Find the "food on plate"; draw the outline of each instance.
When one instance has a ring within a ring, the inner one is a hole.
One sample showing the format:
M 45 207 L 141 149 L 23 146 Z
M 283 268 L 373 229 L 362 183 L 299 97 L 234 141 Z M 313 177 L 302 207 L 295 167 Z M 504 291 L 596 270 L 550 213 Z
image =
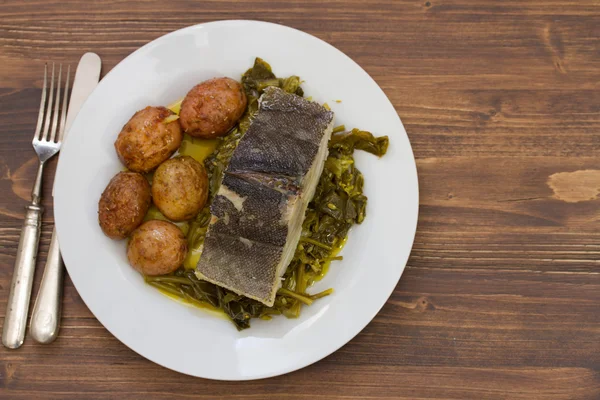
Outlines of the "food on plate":
M 205 206 L 208 196 L 208 177 L 204 166 L 190 156 L 183 156 L 173 158 L 162 163 L 156 170 L 152 179 L 152 195 L 154 203 L 164 216 L 173 221 L 185 221 L 195 217 L 201 209 Z
M 170 222 L 159 220 L 152 220 L 144 223 L 133 232 L 127 246 L 127 255 L 129 262 L 133 268 L 145 275 L 152 276 L 168 274 L 176 270 L 183 262 L 187 253 L 187 242 L 181 230 L 174 224 Z
M 145 173 L 153 170 L 160 164 L 171 157 L 181 145 L 182 137 L 181 128 L 175 113 L 164 107 L 153 107 L 149 106 L 135 113 L 132 117 L 124 126 L 117 138 L 114 145 L 119 158 L 124 165 L 131 171 Z
M 210 209 L 212 216 L 205 239 L 203 250 L 197 269 L 198 278 L 208 281 L 269 306 L 274 304 L 276 292 L 281 286 L 281 276 L 285 271 L 295 252 L 300 236 L 303 220 L 308 203 L 312 198 L 328 153 L 327 145 L 333 129 L 333 113 L 320 105 L 274 87 L 267 87 L 259 101 L 259 109 L 248 130 L 235 149 Z
M 201 139 L 192 137 L 186 134 L 178 151 L 178 155 L 186 155 L 190 156 L 200 163 L 204 164 L 204 160 L 212 154 L 220 143 L 222 139 Z
M 131 236 L 127 251 L 130 264 L 143 275 L 146 282 L 162 292 L 192 305 L 221 311 L 227 315 L 239 330 L 249 328 L 253 317 L 267 320 L 278 314 L 294 319 L 300 315 L 302 307 L 333 293 L 332 288 L 310 294 L 310 287 L 324 277 L 333 261 L 343 259 L 338 254 L 345 244 L 351 227 L 362 222 L 366 215 L 367 198 L 363 194 L 364 177 L 355 166 L 353 154 L 357 148 L 381 157 L 386 153 L 389 140 L 358 129 L 348 130 L 343 125 L 333 128 L 333 111 L 305 97 L 299 77 L 277 78 L 265 60 L 258 59 L 242 77 L 240 84 L 228 78 L 211 79 L 193 88 L 183 101 L 169 106 L 172 112 L 163 123 L 180 124 L 186 132 L 175 158 L 163 161 L 155 172 L 144 177 L 151 181 L 154 205 L 147 209 L 145 221 Z M 145 163 L 150 152 L 141 155 L 138 163 Z M 196 167 L 202 165 L 204 174 Z
M 221 137 L 228 133 L 235 125 L 246 109 L 247 99 L 242 85 L 233 79 L 227 77 L 210 79 L 195 86 L 188 92 L 181 104 L 180 117 L 180 122 L 184 131 L 192 136 L 207 139 Z
M 333 135 L 329 143 L 329 154 L 313 198 L 307 209 L 303 223 L 301 237 L 295 254 L 283 276 L 282 288 L 278 290 L 273 307 L 268 307 L 259 302 L 197 278 L 193 270 L 180 268 L 170 275 L 155 277 L 145 277 L 146 282 L 167 294 L 199 307 L 210 307 L 224 312 L 239 329 L 248 329 L 253 318 L 270 319 L 278 314 L 289 318 L 299 317 L 303 305 L 310 305 L 317 300 L 332 293 L 332 288 L 312 294 L 308 293 L 310 287 L 325 276 L 332 262 L 343 258 L 338 254 L 345 244 L 349 231 L 354 224 L 359 224 L 365 219 L 367 199 L 363 194 L 363 175 L 355 166 L 353 154 L 355 149 L 361 149 L 380 157 L 387 153 L 388 137 L 375 137 L 367 131 L 354 130 Z M 191 223 L 187 237 L 189 245 L 188 257 L 193 256 L 202 246 L 210 219 L 210 211 L 206 206 Z M 207 162 L 212 177 L 226 163 L 228 144 L 224 141 L 221 146 Z M 229 136 L 226 141 L 233 140 L 234 136 Z
M 99 224 L 105 235 L 113 239 L 123 239 L 130 235 L 142 222 L 151 204 L 151 196 L 150 185 L 144 176 L 135 172 L 120 172 L 111 179 L 101 196 L 98 205 L 98 214 Z

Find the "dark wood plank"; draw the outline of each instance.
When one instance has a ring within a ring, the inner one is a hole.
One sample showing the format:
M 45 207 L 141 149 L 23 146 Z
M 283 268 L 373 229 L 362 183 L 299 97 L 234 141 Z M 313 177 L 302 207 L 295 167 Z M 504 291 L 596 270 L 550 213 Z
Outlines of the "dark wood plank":
M 94 319 L 67 277 L 65 288 L 63 327 L 59 339 L 50 346 L 37 345 L 29 339 L 17 352 L 0 349 L 0 398 L 23 399 L 203 398 L 360 399 L 600 399 L 600 237 L 598 233 L 600 198 L 600 9 L 596 0 L 390 0 L 369 2 L 354 0 L 279 2 L 265 0 L 156 2 L 6 1 L 0 3 L 0 312 L 3 319 L 22 218 L 35 172 L 35 156 L 29 144 L 36 117 L 43 62 L 50 60 L 75 64 L 84 51 L 94 51 L 103 58 L 103 75 L 136 48 L 168 32 L 201 22 L 238 18 L 267 20 L 304 30 L 335 45 L 362 65 L 384 89 L 404 122 L 417 159 L 421 198 L 420 221 L 413 251 L 399 286 L 373 322 L 346 346 L 320 362 L 285 376 L 253 382 L 215 382 L 184 376 L 150 363 L 118 342 Z M 45 260 L 53 221 L 50 193 L 54 162 L 47 168 L 44 204 L 46 208 L 39 260 Z M 34 292 L 42 275 L 37 273 Z

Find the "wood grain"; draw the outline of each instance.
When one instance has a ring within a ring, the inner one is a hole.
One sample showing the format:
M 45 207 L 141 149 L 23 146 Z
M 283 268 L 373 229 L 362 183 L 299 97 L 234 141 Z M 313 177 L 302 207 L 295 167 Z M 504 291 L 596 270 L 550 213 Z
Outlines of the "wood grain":
M 159 2 L 155 1 L 5 1 L 0 3 L 0 313 L 3 318 L 23 213 L 35 172 L 35 156 L 30 146 L 41 86 L 41 65 L 48 60 L 76 63 L 83 52 L 94 51 L 102 57 L 104 74 L 138 47 L 170 31 L 205 21 L 228 19 L 261 19 L 302 29 L 338 47 L 365 68 L 386 92 L 402 119 L 412 143 L 419 172 L 421 204 L 418 232 L 407 268 L 392 297 L 370 325 L 346 346 L 318 363 L 288 375 L 260 381 L 231 383 L 209 381 L 177 374 L 145 360 L 121 344 L 95 320 L 67 278 L 65 290 L 63 326 L 59 339 L 51 346 L 40 346 L 29 340 L 17 351 L 0 350 L 0 399 L 218 398 L 343 399 L 600 399 L 600 45 L 600 4 L 595 0 L 392 0 L 382 1 L 346 0 L 290 2 L 260 0 Z M 45 259 L 53 223 L 50 190 L 54 167 L 52 163 L 46 174 L 44 223 L 39 259 Z

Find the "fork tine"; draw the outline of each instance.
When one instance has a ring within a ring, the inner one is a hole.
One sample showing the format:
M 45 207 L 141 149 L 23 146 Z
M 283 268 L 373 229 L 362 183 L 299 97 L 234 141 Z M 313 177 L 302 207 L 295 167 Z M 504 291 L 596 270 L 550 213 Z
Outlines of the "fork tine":
M 62 73 L 62 64 L 59 64 L 59 70 L 58 74 L 57 83 L 55 105 L 53 114 L 53 118 L 49 141 L 54 142 L 56 137 L 58 120 L 58 116 L 60 104 L 61 83 Z
M 44 78 L 42 92 L 41 97 L 40 108 L 38 116 L 38 119 L 34 136 L 34 141 L 37 140 L 41 130 L 43 122 L 44 113 L 46 97 L 47 83 L 47 64 L 45 64 L 44 73 Z
M 59 131 L 58 142 L 62 142 L 64 136 L 67 110 L 69 93 L 70 66 L 68 65 L 67 73 L 65 82 L 65 86 L 63 99 L 63 103 Z
M 48 108 L 47 106 L 45 121 L 42 136 L 39 140 L 45 141 L 47 140 L 48 132 L 49 131 L 51 114 L 53 102 L 54 80 L 55 65 L 53 62 L 52 69 L 51 80 L 50 85 L 50 89 L 48 97 Z

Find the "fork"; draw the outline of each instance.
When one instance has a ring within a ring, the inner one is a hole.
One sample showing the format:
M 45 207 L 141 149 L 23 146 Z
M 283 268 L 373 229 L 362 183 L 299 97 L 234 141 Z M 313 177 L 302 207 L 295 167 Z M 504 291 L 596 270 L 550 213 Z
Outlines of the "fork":
M 19 348 L 22 344 L 24 339 L 32 286 L 35 269 L 43 209 L 41 203 L 43 170 L 46 162 L 59 152 L 62 142 L 68 104 L 68 98 L 70 67 L 67 68 L 62 106 L 60 108 L 62 63 L 59 67 L 57 82 L 55 91 L 55 64 L 52 68 L 49 91 L 47 91 L 47 83 L 48 67 L 46 63 L 44 70 L 44 77 L 39 114 L 32 145 L 39 158 L 38 169 L 32 193 L 32 203 L 26 207 L 25 218 L 20 238 L 8 300 L 2 335 L 2 342 L 5 347 L 13 349 Z

